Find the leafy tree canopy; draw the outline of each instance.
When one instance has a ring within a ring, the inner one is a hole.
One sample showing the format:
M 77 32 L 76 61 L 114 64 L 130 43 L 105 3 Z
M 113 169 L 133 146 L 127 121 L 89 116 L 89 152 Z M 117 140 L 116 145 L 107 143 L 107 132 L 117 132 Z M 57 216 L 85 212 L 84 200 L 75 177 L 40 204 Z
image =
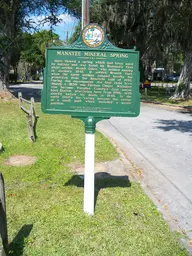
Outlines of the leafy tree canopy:
M 112 41 L 120 47 L 133 48 L 135 45 L 140 52 L 141 60 L 140 67 L 142 75 L 142 68 L 146 69 L 146 66 L 150 66 L 154 60 L 162 60 L 163 65 L 167 62 L 170 52 L 177 56 L 182 53 L 184 57 L 184 66 L 180 83 L 182 83 L 185 93 L 182 94 L 184 97 L 189 94 L 189 82 L 192 77 L 192 68 L 190 63 L 192 63 L 192 34 L 191 30 L 192 24 L 192 20 L 191 16 L 192 10 L 192 0 L 150 0 L 146 1 L 140 0 L 90 0 L 90 21 L 99 23 L 104 26 L 106 30 L 110 35 Z M 59 12 L 68 12 L 77 17 L 81 17 L 81 0 L 36 0 L 32 1 L 22 0 L 0 0 L 0 49 L 6 49 L 0 59 L 2 64 L 3 62 L 5 67 L 9 67 L 11 61 L 14 59 L 13 56 L 16 48 L 18 51 L 17 42 L 17 38 L 23 28 L 29 28 L 34 27 L 33 21 L 29 18 L 31 14 L 44 15 L 41 22 L 50 22 L 50 26 L 56 25 L 59 21 L 58 16 Z M 46 42 L 40 44 L 39 48 L 32 53 L 39 52 L 41 55 Z M 8 68 L 5 68 L 4 73 L 0 72 L 0 79 L 6 81 L 6 75 Z M 80 27 L 76 29 L 76 37 Z M 11 50 L 7 50 L 11 42 Z
M 21 57 L 21 61 L 26 62 L 32 64 L 38 68 L 42 68 L 44 67 L 45 57 L 45 49 L 52 44 L 56 46 L 62 45 L 62 41 L 60 40 L 58 35 L 52 32 L 52 31 L 43 30 L 33 34 L 25 33 L 23 34 L 22 43 Z

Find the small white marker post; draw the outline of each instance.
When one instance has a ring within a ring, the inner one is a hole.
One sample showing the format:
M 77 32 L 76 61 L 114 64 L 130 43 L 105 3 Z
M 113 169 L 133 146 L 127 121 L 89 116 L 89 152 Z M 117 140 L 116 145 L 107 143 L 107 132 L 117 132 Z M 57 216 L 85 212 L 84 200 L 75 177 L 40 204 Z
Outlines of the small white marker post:
M 147 91 L 147 87 L 145 87 L 145 95 L 147 96 L 148 95 Z

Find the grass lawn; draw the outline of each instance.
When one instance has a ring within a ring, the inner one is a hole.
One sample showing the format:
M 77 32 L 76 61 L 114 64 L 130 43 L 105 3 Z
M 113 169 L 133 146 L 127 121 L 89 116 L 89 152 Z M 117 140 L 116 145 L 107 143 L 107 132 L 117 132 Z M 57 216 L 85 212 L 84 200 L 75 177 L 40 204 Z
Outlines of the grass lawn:
M 170 96 L 172 95 L 167 95 L 165 90 L 166 89 L 161 86 L 157 87 L 153 86 L 155 87 L 151 87 L 151 89 L 148 89 L 147 95 L 145 95 L 145 91 L 143 90 L 141 90 L 141 99 L 145 101 L 152 101 L 158 103 L 169 104 L 177 106 L 177 105 L 179 106 L 188 107 L 192 107 L 192 99 L 184 100 L 174 100 L 170 99 Z
M 37 112 L 40 116 L 37 126 L 38 141 L 31 143 L 27 137 L 25 115 L 18 109 L 17 102 L 0 102 L 0 141 L 4 144 L 5 152 L 0 155 L 0 169 L 3 173 L 6 185 L 7 211 L 10 248 L 9 255 L 18 256 L 44 256 L 83 255 L 87 256 L 91 255 L 112 256 L 126 255 L 137 256 L 145 255 L 154 256 L 178 256 L 187 255 L 185 250 L 181 249 L 177 240 L 176 234 L 170 232 L 167 225 L 154 205 L 143 192 L 139 184 L 135 182 L 130 183 L 126 180 L 116 179 L 96 180 L 96 193 L 97 197 L 95 213 L 95 217 L 89 217 L 84 214 L 82 209 L 83 201 L 83 181 L 71 171 L 67 164 L 75 162 L 84 163 L 84 127 L 81 121 L 66 116 L 52 115 L 45 115 L 40 112 L 40 105 L 37 105 Z M 96 133 L 96 161 L 99 162 L 113 159 L 119 157 L 112 145 L 100 133 Z M 3 163 L 10 155 L 22 155 L 37 156 L 37 161 L 34 165 L 22 167 L 13 167 L 7 166 Z

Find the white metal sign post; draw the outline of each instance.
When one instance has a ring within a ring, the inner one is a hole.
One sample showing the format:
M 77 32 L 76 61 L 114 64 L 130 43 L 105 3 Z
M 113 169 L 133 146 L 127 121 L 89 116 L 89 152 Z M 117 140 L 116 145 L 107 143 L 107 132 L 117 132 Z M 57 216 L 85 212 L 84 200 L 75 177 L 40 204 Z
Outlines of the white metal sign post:
M 83 122 L 84 120 L 85 126 L 85 160 L 84 181 L 84 212 L 88 214 L 89 215 L 94 215 L 95 193 L 95 175 L 94 171 L 95 157 L 95 133 L 96 123 L 102 119 L 100 118 L 95 118 L 91 116 L 90 116 L 86 118 L 81 118 Z
M 94 176 L 95 176 L 94 172 L 95 152 L 95 132 L 94 134 L 90 134 L 86 133 L 85 138 L 85 161 L 84 180 L 84 212 L 88 214 L 89 215 L 94 215 L 94 183 L 95 181 Z
M 95 137 L 96 123 L 104 119 L 109 119 L 107 118 L 103 118 L 90 116 L 85 118 L 81 118 L 81 119 L 85 124 L 85 160 L 84 181 L 84 212 L 88 214 L 89 215 L 94 215 L 95 197 L 95 175 L 94 171 L 95 157 Z

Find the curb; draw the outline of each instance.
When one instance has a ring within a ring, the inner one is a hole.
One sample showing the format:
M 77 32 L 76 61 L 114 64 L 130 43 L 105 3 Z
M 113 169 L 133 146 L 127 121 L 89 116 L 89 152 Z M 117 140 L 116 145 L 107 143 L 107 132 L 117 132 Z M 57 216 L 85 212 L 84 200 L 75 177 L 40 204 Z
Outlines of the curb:
M 157 106 L 161 108 L 165 108 L 175 110 L 181 110 L 187 113 L 192 113 L 192 106 L 188 106 L 184 107 L 186 106 L 177 105 L 177 106 L 170 104 L 165 104 L 160 102 L 146 101 L 142 100 L 140 101 L 144 104 L 153 105 Z

